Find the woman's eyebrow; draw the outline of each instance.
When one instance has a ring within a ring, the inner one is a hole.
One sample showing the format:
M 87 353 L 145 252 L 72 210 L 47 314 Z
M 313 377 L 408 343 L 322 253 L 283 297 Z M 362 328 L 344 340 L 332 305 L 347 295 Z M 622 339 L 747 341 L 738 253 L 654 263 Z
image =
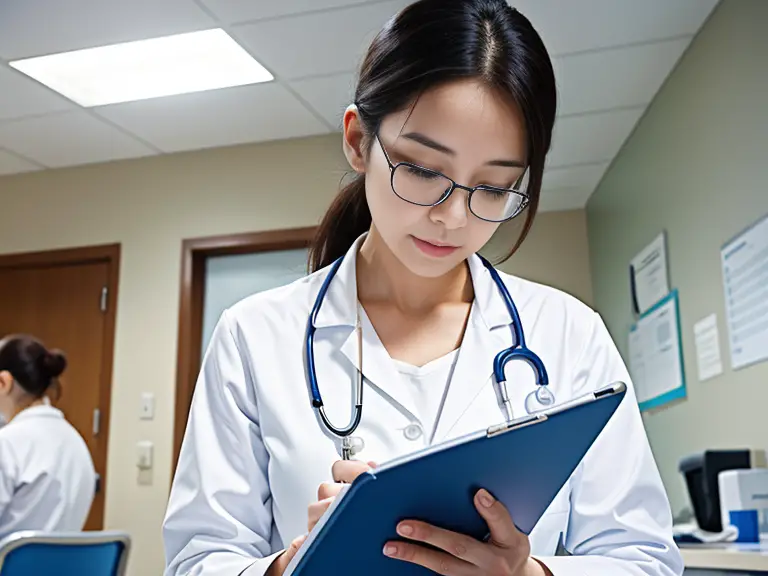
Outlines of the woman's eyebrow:
M 457 153 L 452 149 L 419 132 L 412 132 L 402 135 L 402 137 L 437 151 L 454 157 Z M 493 166 L 521 168 L 525 166 L 524 162 L 517 160 L 501 159 L 497 159 L 486 162 L 486 165 Z

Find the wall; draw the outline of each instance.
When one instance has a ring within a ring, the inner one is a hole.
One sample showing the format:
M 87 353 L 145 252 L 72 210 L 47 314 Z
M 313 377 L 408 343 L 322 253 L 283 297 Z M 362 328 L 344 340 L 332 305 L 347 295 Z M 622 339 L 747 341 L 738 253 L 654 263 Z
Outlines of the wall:
M 644 417 L 649 436 L 675 511 L 689 505 L 677 464 L 681 456 L 708 448 L 746 446 L 768 448 L 768 429 L 765 410 L 768 403 L 768 362 L 738 371 L 731 371 L 725 319 L 720 254 L 721 245 L 768 211 L 765 168 L 768 145 L 768 77 L 765 61 L 768 56 L 768 37 L 763 30 L 768 18 L 768 3 L 763 0 L 724 0 L 699 34 L 608 172 L 586 207 L 595 301 L 626 358 L 628 328 L 632 322 L 627 267 L 632 256 L 663 229 L 668 232 L 670 283 L 679 290 L 688 399 Z M 692 324 L 713 312 L 717 313 L 725 374 L 703 383 L 698 382 Z
M 498 266 L 502 270 L 538 282 L 562 289 L 591 305 L 593 301 L 593 289 L 590 271 L 586 213 L 582 210 L 558 212 L 546 212 L 538 214 L 529 235 L 520 248 L 510 259 Z M 495 250 L 493 245 L 499 242 L 495 238 L 491 245 L 491 251 Z M 501 238 L 510 237 L 502 231 Z
M 337 188 L 345 166 L 338 135 L 256 145 L 0 178 L 2 217 L 0 228 L 0 254 L 117 242 L 123 245 L 115 349 L 106 510 L 106 527 L 129 530 L 134 540 L 130 573 L 135 576 L 160 574 L 163 558 L 160 529 L 170 482 L 181 240 L 185 238 L 312 225 L 316 223 Z M 583 213 L 542 214 L 525 248 L 507 264 L 519 274 L 544 280 L 591 300 Z M 147 439 L 155 444 L 155 466 L 152 486 L 138 486 L 134 463 L 135 443 Z M 156 394 L 156 416 L 152 422 L 138 420 L 140 392 Z

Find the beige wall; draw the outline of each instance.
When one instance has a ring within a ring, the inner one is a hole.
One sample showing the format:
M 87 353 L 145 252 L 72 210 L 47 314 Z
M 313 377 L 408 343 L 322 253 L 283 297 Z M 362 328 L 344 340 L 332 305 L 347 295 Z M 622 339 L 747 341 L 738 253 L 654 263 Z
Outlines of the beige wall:
M 684 356 L 689 399 L 645 417 L 646 428 L 675 512 L 689 505 L 677 464 L 683 455 L 709 448 L 752 447 L 767 448 L 768 362 L 737 371 L 731 370 L 726 328 L 720 250 L 722 244 L 768 211 L 765 168 L 768 145 L 768 68 L 768 37 L 763 26 L 768 20 L 768 3 L 764 0 L 725 0 L 715 11 L 661 91 L 588 204 L 588 226 L 595 301 L 626 358 L 627 334 L 632 321 L 627 269 L 632 256 L 664 229 L 668 234 L 670 283 L 679 290 Z M 717 313 L 725 374 L 711 381 L 698 382 L 692 324 L 713 312 Z
M 559 212 L 545 212 L 538 215 L 528 236 L 518 251 L 506 262 L 498 266 L 502 270 L 531 280 L 563 289 L 591 306 L 593 299 L 592 281 L 590 271 L 586 213 L 582 210 Z
M 114 364 L 106 516 L 106 527 L 129 530 L 134 540 L 130 572 L 134 576 L 159 575 L 163 562 L 160 531 L 170 480 L 181 240 L 190 237 L 311 225 L 315 224 L 338 186 L 344 167 L 338 135 L 252 146 L 248 146 L 18 176 L 0 179 L 2 222 L 0 226 L 0 254 L 117 242 L 123 245 Z M 542 214 L 523 250 L 505 266 L 517 273 L 558 286 L 591 301 L 584 213 Z M 152 485 L 138 485 L 134 445 L 142 439 L 154 442 L 156 463 Z M 156 395 L 156 418 L 152 421 L 138 420 L 139 395 L 143 390 Z

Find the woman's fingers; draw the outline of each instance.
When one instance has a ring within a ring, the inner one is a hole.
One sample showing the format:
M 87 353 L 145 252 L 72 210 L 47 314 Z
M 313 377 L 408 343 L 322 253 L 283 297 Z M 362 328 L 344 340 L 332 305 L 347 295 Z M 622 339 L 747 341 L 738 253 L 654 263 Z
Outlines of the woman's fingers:
M 281 555 L 277 557 L 267 570 L 266 576 L 282 576 L 288 565 L 306 540 L 307 536 L 305 535 L 294 540 Z
M 338 483 L 352 483 L 359 475 L 364 473 L 375 467 L 370 465 L 371 463 L 353 460 L 341 460 L 334 463 L 332 467 L 332 473 L 334 481 Z
M 308 531 L 312 531 L 314 527 L 333 502 L 335 498 L 333 496 L 310 505 L 308 511 Z
M 334 483 L 324 483 L 319 486 L 317 496 L 318 501 L 320 501 L 337 496 L 342 489 L 344 488 L 344 484 Z
M 507 509 L 502 503 L 498 501 L 485 489 L 480 489 L 475 496 L 475 502 L 476 508 L 487 524 L 489 528 L 492 543 L 501 548 L 511 549 L 524 544 L 528 542 L 527 538 L 522 535 L 517 529 Z

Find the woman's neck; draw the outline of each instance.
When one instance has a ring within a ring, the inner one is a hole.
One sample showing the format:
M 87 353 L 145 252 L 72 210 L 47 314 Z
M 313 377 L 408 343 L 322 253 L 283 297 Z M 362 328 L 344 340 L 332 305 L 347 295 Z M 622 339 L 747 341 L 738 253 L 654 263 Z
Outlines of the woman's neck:
M 35 406 L 43 405 L 47 403 L 46 397 L 42 397 L 26 401 L 17 402 L 12 409 L 11 413 L 7 415 L 7 422 L 11 422 L 15 417 L 28 408 Z
M 441 277 L 427 278 L 416 275 L 406 268 L 391 251 L 373 226 L 362 245 L 357 258 L 357 279 L 358 297 L 362 303 L 386 303 L 394 306 L 403 313 L 418 315 L 426 313 L 438 306 L 444 304 L 471 302 L 475 296 L 468 267 L 465 262 Z

